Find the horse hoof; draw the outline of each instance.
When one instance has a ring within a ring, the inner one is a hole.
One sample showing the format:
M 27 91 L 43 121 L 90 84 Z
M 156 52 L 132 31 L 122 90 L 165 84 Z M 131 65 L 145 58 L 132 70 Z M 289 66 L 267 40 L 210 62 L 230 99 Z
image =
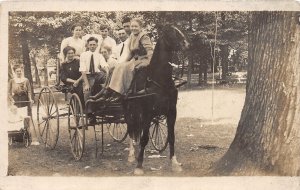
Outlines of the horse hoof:
M 173 156 L 171 160 L 172 170 L 174 172 L 181 172 L 183 170 L 181 166 L 182 166 L 182 164 L 178 162 L 176 156 Z
M 181 166 L 179 165 L 172 164 L 172 171 L 175 172 L 182 172 L 183 170 Z
M 135 156 L 133 154 L 132 156 L 128 156 L 128 162 L 132 163 L 133 162 L 135 161 Z
M 135 168 L 134 171 L 134 175 L 144 175 L 144 173 L 143 169 L 139 168 Z

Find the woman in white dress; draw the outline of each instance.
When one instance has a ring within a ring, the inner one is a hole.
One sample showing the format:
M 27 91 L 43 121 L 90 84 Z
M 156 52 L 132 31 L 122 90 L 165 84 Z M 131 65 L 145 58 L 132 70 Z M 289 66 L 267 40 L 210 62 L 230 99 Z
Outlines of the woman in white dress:
M 80 55 L 86 50 L 85 43 L 85 42 L 82 38 L 81 40 L 82 34 L 82 26 L 78 24 L 74 25 L 73 25 L 71 29 L 73 34 L 72 36 L 64 39 L 61 44 L 60 56 L 61 62 L 64 62 L 65 60 L 63 53 L 63 49 L 68 46 L 70 46 L 74 48 L 76 52 L 75 58 L 78 59 L 79 59 Z
M 128 91 L 134 75 L 135 69 L 139 69 L 148 65 L 149 65 L 153 52 L 153 45 L 150 38 L 147 34 L 143 29 L 143 24 L 141 20 L 137 19 L 132 19 L 130 27 L 132 32 L 128 40 L 128 44 L 129 54 L 124 63 L 117 64 L 112 74 L 110 82 L 108 86 L 107 91 L 104 92 L 102 97 L 97 100 L 102 101 L 107 100 L 105 101 L 115 102 L 119 101 L 122 97 Z

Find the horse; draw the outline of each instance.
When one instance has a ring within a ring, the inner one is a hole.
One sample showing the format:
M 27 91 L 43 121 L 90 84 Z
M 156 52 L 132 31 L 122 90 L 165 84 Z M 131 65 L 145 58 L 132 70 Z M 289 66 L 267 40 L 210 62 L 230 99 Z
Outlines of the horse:
M 174 52 L 187 49 L 189 44 L 183 33 L 176 27 L 171 25 L 165 25 L 158 34 L 159 36 L 149 65 L 144 69 L 144 73 L 139 71 L 136 73 L 136 77 L 140 73 L 141 80 L 136 80 L 137 85 L 139 81 L 147 80 L 146 85 L 140 85 L 139 90 L 145 86 L 146 95 L 150 93 L 154 96 L 146 96 L 143 98 L 134 98 L 124 102 L 125 117 L 128 128 L 129 137 L 136 140 L 140 138 L 140 146 L 137 161 L 137 165 L 134 171 L 134 175 L 143 175 L 144 173 L 142 166 L 144 157 L 145 148 L 149 140 L 149 130 L 151 122 L 155 117 L 162 114 L 166 116 L 168 129 L 167 136 L 167 140 L 169 145 L 172 170 L 178 172 L 182 171 L 181 165 L 177 160 L 174 149 L 175 137 L 174 131 L 177 111 L 176 107 L 178 95 L 178 91 L 172 78 L 172 67 L 170 63 Z M 142 81 L 138 84 L 142 84 Z

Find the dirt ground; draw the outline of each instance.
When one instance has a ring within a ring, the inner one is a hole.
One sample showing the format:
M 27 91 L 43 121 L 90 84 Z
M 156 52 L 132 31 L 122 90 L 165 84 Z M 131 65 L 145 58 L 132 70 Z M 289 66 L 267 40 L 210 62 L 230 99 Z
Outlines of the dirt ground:
M 161 155 L 167 158 L 149 158 L 153 149 L 150 141 L 147 147 L 144 162 L 144 170 L 146 176 L 207 176 L 209 167 L 225 153 L 234 137 L 236 129 L 245 98 L 245 85 L 231 87 L 219 87 L 213 91 L 210 89 L 195 89 L 187 91 L 180 91 L 178 102 L 178 115 L 175 128 L 176 136 L 175 150 L 179 162 L 183 163 L 183 172 L 179 173 L 172 173 L 170 169 L 168 156 L 169 152 L 168 147 Z M 32 146 L 28 148 L 24 148 L 22 144 L 15 143 L 9 147 L 9 158 L 8 175 L 17 176 L 119 176 L 132 176 L 136 163 L 128 163 L 127 160 L 128 151 L 126 149 L 128 146 L 128 139 L 121 143 L 114 142 L 108 133 L 108 129 L 104 128 L 104 152 L 95 159 L 94 137 L 93 130 L 89 129 L 86 133 L 86 150 L 81 161 L 75 161 L 71 155 L 67 127 L 67 119 L 61 119 L 59 139 L 55 150 L 48 150 L 44 145 Z M 214 106 L 212 110 L 212 102 Z

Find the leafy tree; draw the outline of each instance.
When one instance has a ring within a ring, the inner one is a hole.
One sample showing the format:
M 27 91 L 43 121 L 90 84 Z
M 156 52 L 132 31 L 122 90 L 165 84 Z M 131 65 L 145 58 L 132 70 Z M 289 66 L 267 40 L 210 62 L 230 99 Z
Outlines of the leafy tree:
M 300 69 L 299 64 L 300 60 L 300 26 L 296 18 L 298 18 L 296 12 L 254 12 L 249 35 L 249 63 L 245 102 L 235 137 L 228 151 L 220 161 L 215 165 L 215 171 L 222 174 L 245 175 L 254 175 L 258 174 L 269 175 L 300 175 L 300 130 L 299 126 L 300 120 L 300 109 L 299 105 L 300 101 Z

